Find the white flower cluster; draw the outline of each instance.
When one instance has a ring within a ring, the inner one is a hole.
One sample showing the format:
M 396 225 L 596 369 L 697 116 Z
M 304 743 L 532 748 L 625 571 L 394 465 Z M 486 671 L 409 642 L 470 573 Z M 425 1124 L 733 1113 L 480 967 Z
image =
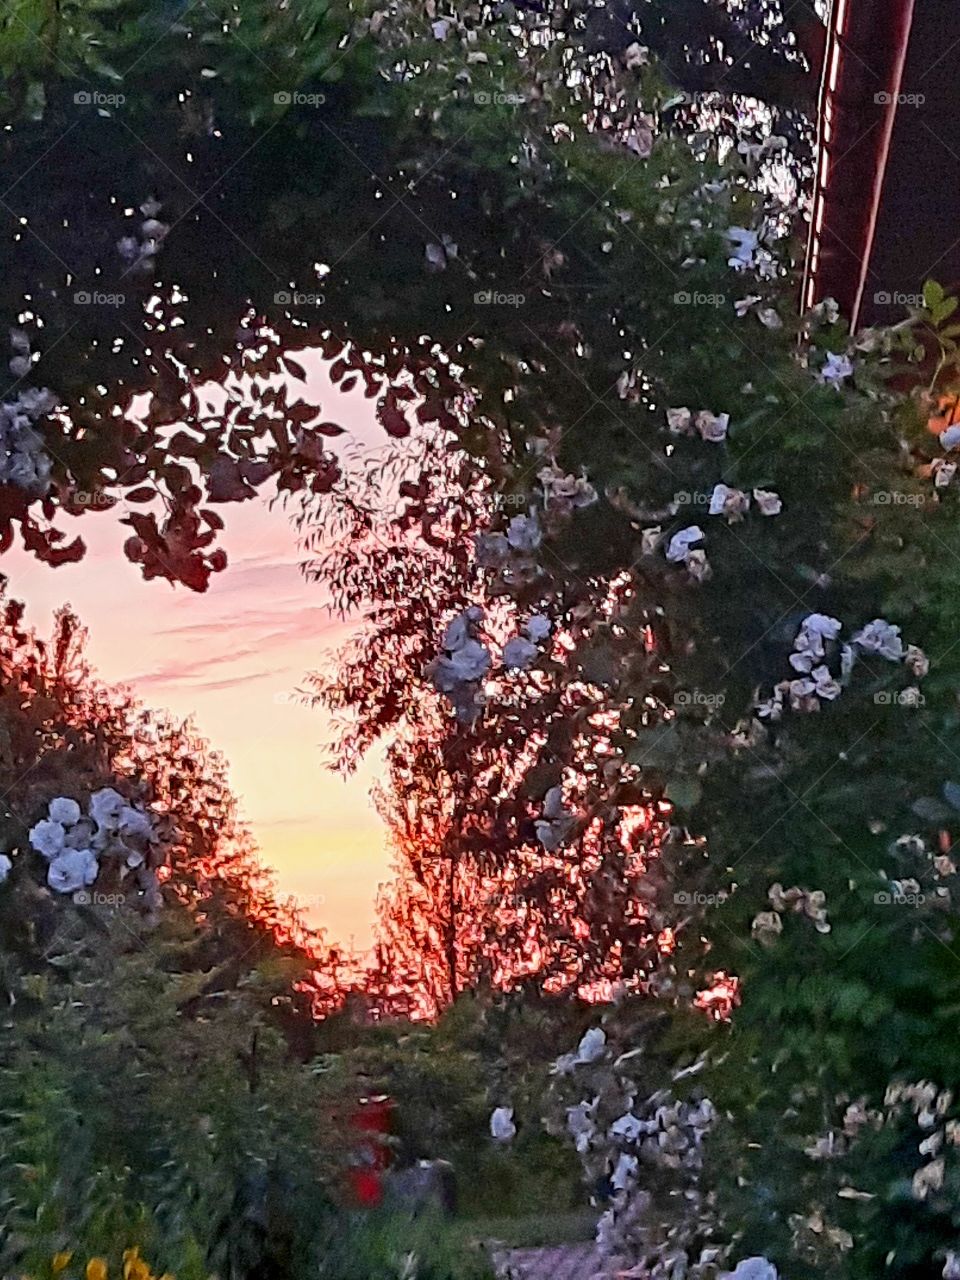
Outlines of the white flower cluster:
M 695 547 L 696 543 L 705 540 L 705 533 L 699 526 L 693 525 L 685 528 L 672 535 L 665 549 L 665 555 L 668 562 L 684 564 L 693 579 L 699 582 L 706 581 L 711 575 L 711 569 L 704 549 Z M 644 531 L 644 552 L 651 543 L 654 547 L 660 538 L 661 530 L 659 526 Z
M 441 642 L 443 653 L 427 666 L 426 674 L 436 689 L 445 695 L 454 706 L 458 719 L 470 725 L 475 721 L 483 705 L 481 683 L 493 664 L 490 652 L 478 637 L 483 611 L 479 606 L 471 606 L 453 619 L 445 629 Z M 535 614 L 523 625 L 522 633 L 509 639 L 503 647 L 502 662 L 505 670 L 524 670 L 531 666 L 539 654 L 539 645 L 548 638 L 551 630 L 550 620 L 545 615 Z
M 838 322 L 840 314 L 840 309 L 838 301 L 831 297 L 827 297 L 812 307 L 806 314 L 804 318 L 808 325 L 814 326 L 821 325 L 832 326 Z
M 538 839 L 545 849 L 551 852 L 559 848 L 569 836 L 575 823 L 575 816 L 564 806 L 561 787 L 557 786 L 548 790 L 544 798 L 543 816 L 535 822 L 535 828 Z
M 718 482 L 712 493 L 708 512 L 712 516 L 724 516 L 730 524 L 743 520 L 750 507 L 751 495 L 741 490 Z M 753 496 L 761 515 L 768 517 L 777 516 L 782 510 L 782 501 L 777 492 L 757 488 L 752 490 Z
M 958 463 L 945 457 L 939 457 L 932 460 L 927 468 L 922 469 L 921 474 L 933 476 L 936 489 L 949 486 L 958 469 Z M 953 452 L 960 447 L 960 424 L 952 423 L 939 434 L 938 441 L 941 447 L 947 452 Z
M 589 1028 L 582 1037 L 575 1051 L 563 1055 L 554 1062 L 552 1069 L 552 1074 L 565 1075 L 570 1074 L 576 1067 L 589 1065 L 600 1060 L 606 1052 L 606 1035 L 602 1028 Z
M 713 1280 L 725 1258 L 726 1248 L 713 1241 L 707 1209 L 697 1185 L 703 1162 L 702 1145 L 715 1120 L 715 1110 L 708 1097 L 689 1102 L 678 1100 L 667 1087 L 643 1098 L 630 1070 L 642 1066 L 639 1048 L 618 1056 L 602 1027 L 588 1030 L 574 1051 L 556 1061 L 547 1126 L 550 1132 L 572 1138 L 588 1180 L 605 1179 L 612 1195 L 597 1227 L 597 1242 L 608 1264 L 598 1275 L 641 1275 L 647 1280 L 666 1280 L 681 1276 L 688 1280 Z M 699 1072 L 703 1061 L 675 1074 L 674 1080 Z M 681 1221 L 672 1221 L 681 1206 Z
M 114 789 L 107 787 L 90 794 L 86 815 L 77 801 L 66 796 L 50 800 L 47 817 L 36 823 L 29 833 L 30 846 L 48 862 L 47 883 L 58 894 L 75 894 L 94 884 L 100 872 L 100 859 L 110 859 L 118 869 L 120 880 L 132 872 L 143 895 L 143 904 L 150 912 L 159 909 L 162 900 L 156 874 L 149 865 L 151 849 L 156 840 L 152 817 L 141 808 L 131 805 Z
M 932 1082 L 924 1080 L 916 1083 L 895 1082 L 888 1087 L 884 1100 L 893 1117 L 899 1116 L 906 1108 L 911 1112 L 917 1125 L 925 1135 L 918 1145 L 918 1152 L 927 1161 L 912 1176 L 912 1193 L 917 1200 L 926 1200 L 931 1192 L 942 1191 L 946 1176 L 946 1153 L 951 1148 L 960 1147 L 960 1119 L 945 1119 L 953 1104 L 954 1096 L 951 1090 L 941 1090 Z M 947 1277 L 948 1271 L 946 1266 L 942 1274 Z
M 544 502 L 547 509 L 556 508 L 561 514 L 570 515 L 573 510 L 590 506 L 598 500 L 597 490 L 584 476 L 577 477 L 563 472 L 555 463 L 551 462 L 537 473 L 544 493 Z
M 751 934 L 755 940 L 766 946 L 772 945 L 783 932 L 782 914 L 790 911 L 800 914 L 813 921 L 816 932 L 827 933 L 831 930 L 826 911 L 826 894 L 821 890 L 808 890 L 796 886 L 785 890 L 781 884 L 775 883 L 767 892 L 773 910 L 759 913 L 751 923 Z
M 531 505 L 527 514 L 517 514 L 510 519 L 505 532 L 490 532 L 478 534 L 475 540 L 477 559 L 481 567 L 500 570 L 509 567 L 512 573 L 529 579 L 538 572 L 533 557 L 543 541 L 540 513 L 535 505 Z M 565 472 L 553 461 L 548 461 L 537 472 L 543 495 L 543 515 L 567 519 L 577 510 L 595 504 L 598 499 L 597 491 L 584 475 L 576 476 Z
M 751 294 L 735 301 L 734 306 L 735 313 L 738 318 L 742 318 L 755 310 L 758 319 L 767 329 L 776 330 L 783 328 L 783 321 L 775 308 L 758 306 L 763 300 L 760 295 Z
M 882 1112 L 867 1107 L 865 1097 L 846 1105 L 840 1128 L 829 1130 L 808 1140 L 808 1145 L 804 1147 L 804 1153 L 811 1159 L 817 1161 L 835 1160 L 846 1156 L 863 1130 L 869 1128 L 876 1130 L 882 1126 L 884 1118 Z M 860 1194 L 850 1189 L 844 1197 L 843 1192 L 839 1193 L 842 1198 L 854 1198 Z
M 958 872 L 957 862 L 949 852 L 937 852 L 935 848 L 930 848 L 919 834 L 906 834 L 892 841 L 886 852 L 899 864 L 896 876 L 889 877 L 885 871 L 879 872 L 895 899 L 911 901 L 917 908 L 927 907 L 941 917 L 945 909 L 950 909 L 957 889 L 955 878 Z M 944 925 L 930 920 L 922 923 L 923 932 L 942 936 L 945 943 L 949 943 L 949 934 L 943 937 L 939 931 Z
M 463 723 L 474 724 L 483 704 L 479 685 L 491 667 L 490 653 L 477 637 L 479 624 L 483 616 L 483 610 L 477 606 L 472 606 L 453 619 L 445 629 L 441 642 L 443 653 L 428 666 L 426 673 L 436 689 L 445 695 L 454 706 L 457 719 Z
M 495 1141 L 505 1144 L 510 1142 L 515 1136 L 517 1131 L 514 1119 L 514 1111 L 512 1107 L 501 1106 L 494 1109 L 490 1118 L 490 1132 Z
M 817 381 L 824 385 L 828 385 L 838 388 L 854 374 L 854 367 L 849 357 L 844 354 L 837 354 L 827 351 L 826 360 L 817 375 Z
M 425 263 L 428 270 L 432 272 L 437 272 L 445 270 L 449 262 L 458 259 L 458 244 L 447 234 L 442 234 L 440 242 L 428 242 L 425 246 Z
M 726 233 L 729 242 L 731 255 L 727 264 L 738 270 L 752 268 L 755 264 L 755 257 L 759 244 L 759 237 L 757 231 L 737 226 L 731 226 Z
M 775 721 L 780 719 L 787 703 L 793 711 L 804 712 L 819 711 L 822 701 L 834 701 L 849 680 L 859 655 L 880 657 L 892 662 L 901 662 L 919 679 L 929 671 L 929 660 L 918 646 L 903 644 L 899 628 L 883 619 L 874 619 L 853 636 L 850 643 L 841 646 L 839 680 L 834 676 L 827 664 L 827 644 L 837 642 L 842 626 L 838 619 L 819 613 L 807 615 L 801 624 L 788 662 L 799 677 L 777 683 L 770 699 L 757 704 L 757 715 Z M 919 690 L 907 689 L 903 695 L 910 702 L 909 694 L 919 696 Z
M 950 484 L 957 472 L 958 464 L 945 458 L 936 458 L 930 463 L 929 474 L 933 476 L 935 488 L 945 488 Z M 956 427 L 951 427 L 941 437 L 941 444 L 946 448 L 953 448 L 960 443 L 960 431 L 955 444 L 945 444 L 944 438 L 949 432 L 958 431 Z
M 762 279 L 773 279 L 776 274 L 776 263 L 772 254 L 762 245 L 760 232 L 750 229 L 732 225 L 725 233 L 731 249 L 727 264 L 737 271 L 755 270 Z
M 529 515 L 518 514 L 510 520 L 506 533 L 497 532 L 477 534 L 475 542 L 478 563 L 485 568 L 501 568 L 514 556 L 527 557 L 539 548 L 542 541 L 542 533 L 536 512 L 532 508 Z
M 704 442 L 719 443 L 725 441 L 729 426 L 729 413 L 715 414 L 707 410 L 700 410 L 695 413 L 685 407 L 666 409 L 667 422 L 671 434 L 687 436 L 699 435 Z
M 30 387 L 22 391 L 13 399 L 0 403 L 0 483 L 9 483 L 37 495 L 44 495 L 49 488 L 52 465 L 41 435 L 35 429 L 36 422 L 56 407 L 56 400 L 50 389 Z M 26 377 L 31 367 L 29 336 L 23 329 L 10 329 L 11 348 L 14 354 L 9 364 L 10 372 L 17 378 Z
M 732 1272 L 722 1272 L 719 1280 L 778 1280 L 778 1273 L 776 1267 L 763 1256 L 753 1256 L 740 1261 Z
M 140 226 L 138 235 L 126 235 L 117 242 L 117 249 L 122 259 L 129 264 L 128 269 L 149 273 L 153 270 L 157 253 L 170 229 L 169 225 L 157 220 L 162 205 L 151 196 L 140 207 L 140 211 L 145 217 Z
M 508 640 L 504 646 L 502 656 L 503 667 L 508 670 L 524 670 L 530 667 L 539 655 L 539 645 L 548 638 L 551 630 L 551 622 L 546 616 L 537 614 L 531 617 L 523 628 L 523 633 Z
M 740 141 L 737 146 L 738 153 L 751 165 L 755 165 L 765 158 L 770 155 L 786 152 L 789 146 L 788 141 L 785 137 L 771 133 L 758 144 L 745 139 Z

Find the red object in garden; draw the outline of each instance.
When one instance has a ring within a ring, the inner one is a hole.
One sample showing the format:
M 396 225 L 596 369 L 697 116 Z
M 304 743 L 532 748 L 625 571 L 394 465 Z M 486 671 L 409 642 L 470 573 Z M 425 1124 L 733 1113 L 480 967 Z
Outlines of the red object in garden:
M 390 1149 L 388 1140 L 393 1102 L 386 1094 L 361 1099 L 349 1122 L 356 1135 L 353 1163 L 349 1173 L 350 1187 L 354 1203 L 360 1208 L 376 1208 L 381 1204 L 384 1192 L 383 1175 L 390 1163 Z

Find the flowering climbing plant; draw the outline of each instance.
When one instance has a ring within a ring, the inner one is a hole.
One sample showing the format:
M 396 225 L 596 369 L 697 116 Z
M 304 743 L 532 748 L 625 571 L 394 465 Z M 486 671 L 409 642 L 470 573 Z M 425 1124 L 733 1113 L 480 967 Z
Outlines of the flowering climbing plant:
M 438 973 L 430 1000 L 455 999 L 466 981 L 533 982 L 600 1002 L 647 1000 L 672 1020 L 697 1009 L 699 1084 L 681 1096 L 673 1072 L 633 1087 L 644 1052 L 623 1026 L 614 1049 L 592 1034 L 561 1070 L 566 1130 L 612 1193 L 602 1232 L 625 1265 L 698 1268 L 768 1276 L 956 1274 L 958 1243 L 951 1121 L 959 1080 L 956 867 L 960 561 L 956 423 L 936 412 L 957 393 L 957 302 L 933 281 L 900 325 L 852 334 L 830 299 L 796 315 L 797 207 L 768 180 L 785 142 L 675 126 L 676 93 L 639 39 L 601 58 L 602 73 L 540 12 L 427 3 L 344 11 L 313 6 L 235 5 L 223 20 L 206 5 L 159 32 L 146 11 L 84 34 L 65 22 L 59 51 L 17 77 L 5 154 L 14 161 L 18 226 L 0 301 L 9 382 L 0 395 L 0 547 L 14 538 L 54 566 L 84 554 L 72 522 L 106 506 L 129 528 L 124 554 L 144 572 L 202 590 L 225 566 L 219 506 L 251 499 L 267 485 L 302 502 L 308 525 L 349 509 L 360 543 L 316 563 L 341 606 L 369 605 L 368 633 L 335 687 L 320 682 L 318 697 L 355 719 L 347 755 L 389 741 L 387 804 L 405 832 L 409 893 L 392 897 L 394 935 Z M 31 798 L 27 824 L 5 813 L 4 893 L 26 872 L 63 900 L 116 875 L 155 895 L 151 805 L 103 777 Z M 365 511 L 331 446 L 343 429 L 309 397 L 304 349 L 325 360 L 335 386 L 367 392 L 395 455 L 399 509 Z M 74 126 L 77 188 L 60 190 L 56 167 L 39 163 Z M 116 81 L 103 49 L 125 54 L 124 103 L 93 104 Z M 239 59 L 212 76 L 206 51 L 226 40 Z
M 447 544 L 461 556 L 448 594 L 432 600 L 428 618 L 398 600 L 389 609 L 425 646 L 424 660 L 366 672 L 372 735 L 406 731 L 403 707 L 431 693 L 448 718 L 432 730 L 473 801 L 478 830 L 511 831 L 508 846 L 471 847 L 467 819 L 451 826 L 445 865 L 498 867 L 542 940 L 562 931 L 593 939 L 586 901 L 572 909 L 544 876 L 517 875 L 522 859 L 555 857 L 609 905 L 624 887 L 631 908 L 605 936 L 602 994 L 622 1001 L 639 991 L 666 1010 L 701 1009 L 699 1098 L 646 1102 L 613 1077 L 615 1113 L 604 1110 L 595 1148 L 590 1110 L 603 1088 L 568 1100 L 578 1142 L 617 1184 L 608 1227 L 622 1265 L 650 1266 L 652 1229 L 667 1268 L 684 1204 L 709 1206 L 710 1239 L 694 1211 L 682 1266 L 746 1275 L 905 1274 L 920 1261 L 949 1273 L 958 1244 L 932 1188 L 929 1155 L 890 1133 L 849 1144 L 836 1171 L 808 1155 L 825 1117 L 880 1108 L 893 1080 L 931 1080 L 948 1092 L 957 1082 L 935 1033 L 957 993 L 951 951 L 957 925 L 950 853 L 960 792 L 944 747 L 956 727 L 958 542 L 950 423 L 931 431 L 930 417 L 952 375 L 954 301 L 929 282 L 921 304 L 898 326 L 852 334 L 831 299 L 798 317 L 790 213 L 762 184 L 763 147 L 720 155 L 663 127 L 655 70 L 620 70 L 648 111 L 648 132 L 613 194 L 520 260 L 537 284 L 535 307 L 476 326 L 483 344 L 465 358 L 453 442 L 474 464 L 480 498 Z M 527 181 L 552 192 L 603 165 L 610 151 L 582 121 L 555 130 L 549 148 L 528 128 L 516 167 L 515 198 L 522 209 Z M 697 1156 L 691 1191 L 658 1200 L 635 1145 L 675 1126 Z M 430 265 L 454 314 L 456 271 L 477 268 L 468 231 L 460 228 Z M 455 500 L 427 468 L 410 505 L 434 532 Z M 448 53 L 455 34 L 469 47 L 469 20 L 444 28 L 431 72 L 440 83 L 450 62 L 450 112 L 466 69 Z M 470 790 L 509 744 L 517 774 L 498 768 L 495 795 Z M 684 1127 L 708 1097 L 712 1109 L 695 1142 Z M 636 1201 L 640 1235 L 617 1234 Z M 448 896 L 435 916 L 457 932 Z M 397 772 L 409 796 L 417 773 Z M 635 1047 L 626 1033 L 614 1062 Z

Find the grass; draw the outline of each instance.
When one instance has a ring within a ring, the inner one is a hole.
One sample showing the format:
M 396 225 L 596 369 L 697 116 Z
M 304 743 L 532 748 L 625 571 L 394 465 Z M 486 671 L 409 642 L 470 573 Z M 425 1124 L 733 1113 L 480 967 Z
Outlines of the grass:
M 597 1217 L 596 1209 L 587 1207 L 558 1213 L 540 1213 L 514 1217 L 480 1217 L 455 1220 L 450 1228 L 467 1243 L 479 1241 L 488 1242 L 494 1241 L 512 1248 L 531 1248 L 559 1244 L 585 1242 L 593 1239 Z

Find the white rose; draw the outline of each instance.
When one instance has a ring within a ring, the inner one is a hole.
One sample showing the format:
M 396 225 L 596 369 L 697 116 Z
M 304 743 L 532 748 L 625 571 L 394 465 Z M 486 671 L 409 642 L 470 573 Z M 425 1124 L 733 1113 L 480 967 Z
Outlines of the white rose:
M 606 1037 L 604 1031 L 600 1028 L 591 1028 L 584 1034 L 579 1043 L 576 1055 L 578 1064 L 587 1065 L 599 1060 L 603 1056 L 606 1046 Z
M 37 823 L 29 832 L 29 839 L 32 847 L 43 856 L 48 859 L 55 857 L 63 848 L 65 834 L 63 826 L 58 822 L 45 819 Z
M 538 655 L 537 646 L 520 635 L 512 638 L 505 644 L 502 655 L 504 667 L 509 670 L 524 670 L 530 667 Z
M 679 408 L 667 408 L 666 413 L 668 425 L 672 434 L 690 434 L 692 430 L 692 414 L 689 408 L 681 407 Z
M 725 440 L 729 424 L 729 414 L 724 413 L 716 415 L 703 409 L 696 416 L 696 427 L 703 440 L 707 442 L 719 443 Z
M 49 805 L 48 812 L 50 820 L 66 827 L 75 825 L 79 820 L 81 815 L 80 805 L 74 800 L 63 796 L 52 800 Z
M 152 823 L 148 814 L 129 806 L 123 806 L 119 818 L 119 830 L 122 835 L 138 838 L 149 838 L 153 831 Z
M 97 876 L 99 868 L 97 860 L 91 850 L 66 850 L 52 861 L 48 869 L 48 885 L 58 893 L 71 893 L 93 883 Z
M 638 1160 L 636 1156 L 621 1153 L 611 1177 L 611 1182 L 615 1190 L 624 1190 L 630 1187 L 635 1177 L 638 1167 Z
M 704 531 L 698 526 L 690 526 L 672 535 L 666 550 L 666 559 L 672 563 L 683 562 L 687 557 L 693 544 L 704 539 Z
M 490 1120 L 490 1131 L 492 1136 L 496 1141 L 505 1143 L 510 1142 L 517 1132 L 513 1117 L 514 1113 L 512 1107 L 498 1107 L 492 1112 Z
M 779 515 L 783 507 L 782 501 L 776 492 L 762 489 L 753 489 L 753 496 L 762 515 L 767 517 Z
M 124 798 L 112 788 L 106 787 L 92 794 L 89 803 L 89 813 L 98 826 L 105 829 L 115 830 L 119 822 L 121 814 L 126 804 Z
M 524 630 L 531 642 L 538 643 L 544 641 L 550 634 L 552 625 L 550 619 L 543 615 L 533 615 L 525 625 Z
M 743 1259 L 732 1272 L 722 1272 L 722 1280 L 778 1280 L 778 1274 L 775 1266 L 766 1259 L 759 1256 Z

